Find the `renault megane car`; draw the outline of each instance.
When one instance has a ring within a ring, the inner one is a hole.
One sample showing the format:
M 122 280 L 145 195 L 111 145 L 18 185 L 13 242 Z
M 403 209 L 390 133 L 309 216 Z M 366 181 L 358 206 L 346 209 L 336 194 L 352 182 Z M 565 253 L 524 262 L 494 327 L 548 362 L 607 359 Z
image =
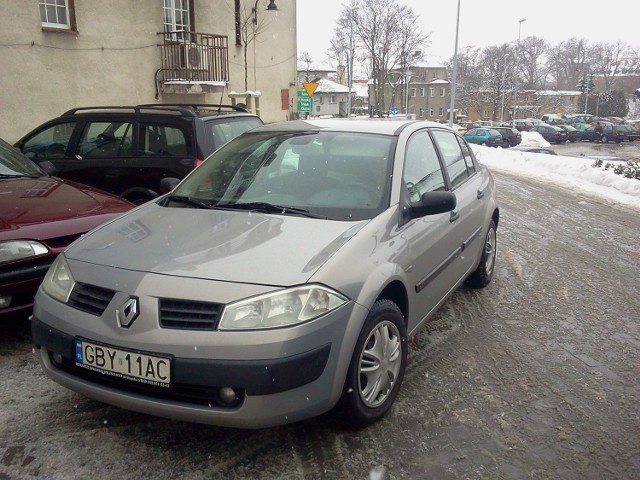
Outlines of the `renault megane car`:
M 337 119 L 298 121 L 262 126 L 236 138 L 214 153 L 168 193 L 140 207 L 75 243 L 55 260 L 37 295 L 32 323 L 32 335 L 44 371 L 56 382 L 91 398 L 127 409 L 179 420 L 234 427 L 259 428 L 302 420 L 333 409 L 351 425 L 366 426 L 386 415 L 403 383 L 409 339 L 461 284 L 484 288 L 492 279 L 496 258 L 496 234 L 499 218 L 494 181 L 487 168 L 478 163 L 465 139 L 444 125 L 419 121 L 353 121 Z

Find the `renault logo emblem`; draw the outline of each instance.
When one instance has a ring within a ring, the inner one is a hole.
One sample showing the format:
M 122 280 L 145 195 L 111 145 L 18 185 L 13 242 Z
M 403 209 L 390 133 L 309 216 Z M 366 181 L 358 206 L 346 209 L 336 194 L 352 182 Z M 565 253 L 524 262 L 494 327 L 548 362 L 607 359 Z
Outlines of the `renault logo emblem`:
M 128 328 L 133 322 L 137 317 L 139 313 L 138 300 L 136 297 L 130 297 L 121 307 L 117 309 L 116 314 L 117 320 L 120 327 L 124 328 Z

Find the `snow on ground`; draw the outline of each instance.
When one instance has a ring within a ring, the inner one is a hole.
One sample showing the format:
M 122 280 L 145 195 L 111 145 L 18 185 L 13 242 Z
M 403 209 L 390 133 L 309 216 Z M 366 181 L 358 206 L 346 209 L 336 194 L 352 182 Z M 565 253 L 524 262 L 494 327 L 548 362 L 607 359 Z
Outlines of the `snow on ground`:
M 629 179 L 612 171 L 593 167 L 594 159 L 534 153 L 475 145 L 471 145 L 479 161 L 495 171 L 503 171 L 553 183 L 576 190 L 588 192 L 640 210 L 640 181 L 636 179 Z M 522 145 L 547 147 L 551 146 L 536 132 L 522 132 Z

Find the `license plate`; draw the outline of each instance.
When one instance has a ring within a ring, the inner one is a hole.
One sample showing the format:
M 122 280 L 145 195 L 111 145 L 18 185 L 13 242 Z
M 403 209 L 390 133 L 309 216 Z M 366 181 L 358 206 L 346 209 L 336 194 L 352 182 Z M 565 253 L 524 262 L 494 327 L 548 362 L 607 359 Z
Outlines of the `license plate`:
M 77 338 L 75 342 L 75 362 L 77 366 L 100 373 L 149 385 L 160 386 L 168 388 L 171 383 L 171 358 L 156 356 L 133 351 L 117 349 L 109 346 L 101 345 Z

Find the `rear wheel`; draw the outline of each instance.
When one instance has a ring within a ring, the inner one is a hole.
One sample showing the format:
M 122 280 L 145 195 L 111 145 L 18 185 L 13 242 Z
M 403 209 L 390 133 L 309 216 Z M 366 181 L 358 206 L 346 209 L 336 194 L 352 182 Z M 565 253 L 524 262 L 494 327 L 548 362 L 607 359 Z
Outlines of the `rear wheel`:
M 380 419 L 388 412 L 398 393 L 405 372 L 407 353 L 406 330 L 403 314 L 395 303 L 387 299 L 377 300 L 368 315 L 355 346 L 346 379 L 343 394 L 337 407 L 337 411 L 341 416 L 343 423 L 355 427 L 365 427 Z
M 470 287 L 475 288 L 484 288 L 490 283 L 494 272 L 497 250 L 497 237 L 496 226 L 494 220 L 491 220 L 485 239 L 483 250 L 481 256 L 480 262 L 476 270 L 466 279 L 465 284 Z
M 601 138 L 601 142 L 603 143 L 607 143 L 608 141 L 608 137 L 605 135 L 604 134 Z

